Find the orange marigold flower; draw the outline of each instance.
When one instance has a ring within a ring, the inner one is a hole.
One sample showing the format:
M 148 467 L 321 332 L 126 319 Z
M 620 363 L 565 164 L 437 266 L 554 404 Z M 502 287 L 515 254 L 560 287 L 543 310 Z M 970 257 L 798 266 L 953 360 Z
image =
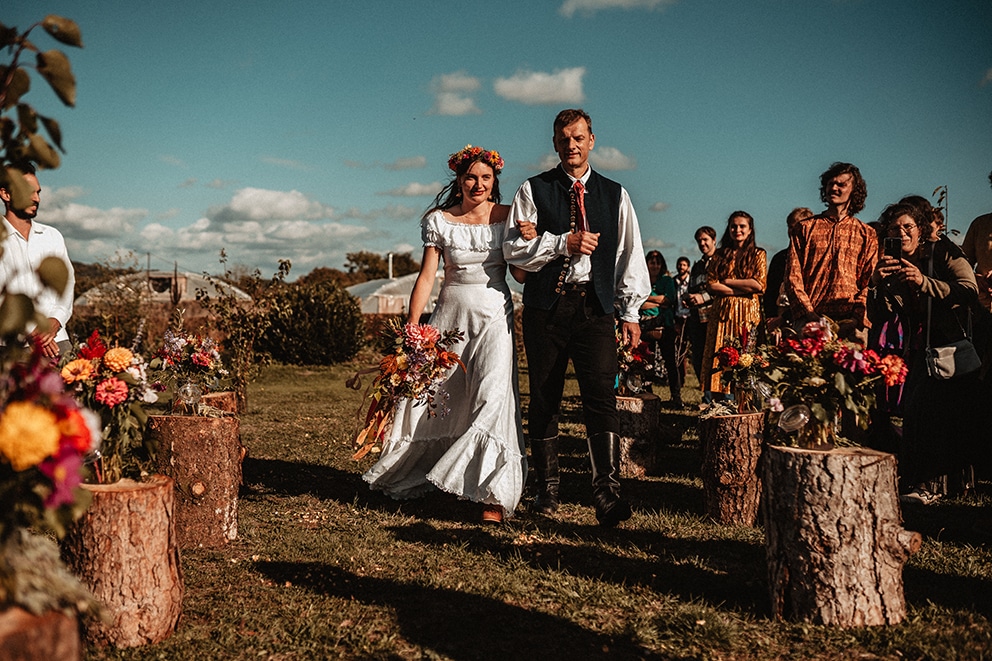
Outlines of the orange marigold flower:
M 61 371 L 61 376 L 66 384 L 70 384 L 89 380 L 93 374 L 94 370 L 93 365 L 91 361 L 83 358 L 79 358 L 69 362 L 65 365 Z
M 891 387 L 904 383 L 908 370 L 902 358 L 896 355 L 887 355 L 879 360 L 878 364 L 878 368 L 884 379 L 887 386 Z
M 4 456 L 15 471 L 22 471 L 37 465 L 47 457 L 53 455 L 58 449 L 60 436 L 56 416 L 48 409 L 26 401 L 20 401 L 9 404 L 0 416 L 0 455 Z
M 129 349 L 123 348 L 114 348 L 109 350 L 104 354 L 103 359 L 104 365 L 114 372 L 120 372 L 126 370 L 131 364 L 134 358 L 133 354 Z

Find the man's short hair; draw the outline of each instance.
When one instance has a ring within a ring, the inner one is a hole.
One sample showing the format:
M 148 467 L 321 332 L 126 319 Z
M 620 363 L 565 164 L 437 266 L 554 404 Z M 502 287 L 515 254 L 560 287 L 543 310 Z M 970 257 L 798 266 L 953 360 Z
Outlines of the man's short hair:
M 580 119 L 584 119 L 591 134 L 592 132 L 592 121 L 590 116 L 582 109 L 564 109 L 558 113 L 553 124 L 553 131 L 556 133 Z
M 687 257 L 683 255 L 677 258 L 676 264 L 681 263 L 679 262 L 684 262 L 688 264 L 691 264 L 691 260 Z
M 858 168 L 851 163 L 835 162 L 820 176 L 820 199 L 825 204 L 829 204 L 828 186 L 831 180 L 843 174 L 850 174 L 853 178 L 853 187 L 848 206 L 848 214 L 853 215 L 863 210 L 867 195 L 867 189 L 866 184 Z
M 989 180 L 991 186 L 992 184 L 992 171 L 990 171 L 989 176 Z
M 703 226 L 698 228 L 694 234 L 694 239 L 698 242 L 703 234 L 710 236 L 714 241 L 716 238 L 716 231 L 713 227 L 709 226 Z

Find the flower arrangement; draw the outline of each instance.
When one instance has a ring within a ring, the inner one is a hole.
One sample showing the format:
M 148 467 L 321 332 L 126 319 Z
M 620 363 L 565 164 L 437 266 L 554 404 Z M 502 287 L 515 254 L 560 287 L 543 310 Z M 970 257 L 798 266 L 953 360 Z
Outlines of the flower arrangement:
M 223 365 L 217 344 L 212 338 L 182 331 L 183 310 L 176 310 L 171 326 L 165 332 L 163 345 L 149 364 L 151 369 L 160 371 L 161 379 L 157 384 L 162 390 L 171 388 L 177 401 L 185 408 L 194 407 L 205 389 L 218 389 L 221 380 L 228 376 L 228 372 Z
M 62 379 L 80 403 L 98 414 L 102 431 L 102 448 L 92 456 L 97 483 L 113 483 L 124 477 L 139 477 L 145 462 L 141 452 L 150 453 L 143 444 L 144 428 L 148 420 L 143 405 L 157 403 L 158 396 L 149 383 L 147 377 L 148 365 L 142 357 L 131 349 L 120 347 L 108 348 L 98 331 L 94 331 L 87 340 L 76 348 L 75 357 L 65 362 L 61 370 Z
M 429 407 L 429 415 L 444 415 L 449 411 L 444 401 L 448 396 L 447 392 L 439 393 L 438 386 L 447 376 L 451 368 L 457 365 L 465 368 L 458 355 L 450 349 L 465 338 L 460 330 L 441 331 L 428 324 L 400 324 L 399 320 L 392 319 L 384 332 L 392 339 L 392 350 L 380 359 L 378 367 L 358 372 L 346 383 L 349 387 L 360 389 L 360 374 L 379 371 L 366 394 L 366 399 L 371 400 L 365 417 L 365 425 L 357 435 L 353 444 L 355 451 L 353 459 L 359 460 L 375 447 L 384 437 L 398 401 L 405 398 Z
M 494 150 L 485 150 L 479 146 L 466 145 L 463 149 L 449 156 L 448 165 L 449 169 L 457 173 L 459 167 L 463 162 L 478 159 L 492 167 L 496 174 L 500 173 L 504 166 L 504 161 L 498 152 Z
M 836 337 L 836 329 L 827 318 L 805 325 L 798 338 L 787 338 L 767 350 L 768 365 L 762 369 L 760 377 L 761 389 L 772 415 L 771 421 L 787 434 L 792 443 L 809 447 L 824 446 L 829 439 L 842 411 L 847 410 L 853 414 L 859 427 L 867 428 L 879 385 L 894 386 L 905 382 L 907 368 L 901 357 L 894 355 L 880 357 L 877 353 L 858 344 Z
M 627 346 L 621 341 L 620 332 L 618 327 L 617 334 L 618 375 L 616 385 L 617 393 L 622 396 L 629 396 L 636 395 L 643 391 L 654 374 L 654 355 L 647 342 L 640 342 L 637 346 L 632 348 Z
M 754 393 L 760 396 L 767 396 L 771 389 L 761 381 L 764 370 L 770 365 L 766 346 L 756 346 L 753 334 L 748 332 L 746 325 L 741 330 L 740 334 L 718 350 L 714 356 L 714 368 L 720 371 L 721 383 L 727 385 L 734 395 L 737 405 L 737 412 L 741 413 L 758 410 L 760 407 L 755 404 Z
M 93 413 L 82 407 L 64 389 L 63 381 L 49 359 L 43 355 L 39 346 L 35 346 L 25 362 L 13 362 L 3 375 L 0 392 L 3 404 L 0 414 L 0 542 L 18 529 L 36 525 L 51 530 L 61 536 L 67 527 L 89 504 L 88 494 L 80 489 L 84 456 L 100 448 L 100 423 Z

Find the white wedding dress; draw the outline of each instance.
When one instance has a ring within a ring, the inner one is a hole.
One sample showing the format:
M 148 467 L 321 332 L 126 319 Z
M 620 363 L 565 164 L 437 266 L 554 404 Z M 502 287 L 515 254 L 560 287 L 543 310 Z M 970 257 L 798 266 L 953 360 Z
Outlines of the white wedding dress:
M 512 516 L 521 496 L 527 468 L 518 397 L 518 380 L 513 325 L 513 307 L 506 279 L 506 265 L 501 251 L 505 223 L 474 226 L 449 220 L 441 211 L 435 211 L 422 222 L 423 244 L 443 250 L 444 280 L 430 323 L 442 331 L 456 329 L 463 331 L 466 338 L 451 349 L 460 355 L 466 370 L 456 367 L 439 389 L 437 416 L 428 415 L 428 407 L 405 400 L 397 404 L 395 418 L 378 462 L 362 476 L 371 486 L 401 500 L 421 496 L 435 487 L 476 502 L 502 505 L 506 517 Z M 441 409 L 445 405 L 451 410 L 442 416 Z

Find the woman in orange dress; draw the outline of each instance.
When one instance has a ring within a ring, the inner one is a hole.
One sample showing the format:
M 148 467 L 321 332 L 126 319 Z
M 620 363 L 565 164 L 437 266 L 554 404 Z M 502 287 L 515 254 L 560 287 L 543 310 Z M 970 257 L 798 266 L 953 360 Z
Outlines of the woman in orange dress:
M 724 346 L 738 345 L 742 350 L 749 350 L 756 344 L 758 327 L 762 318 L 761 295 L 765 291 L 767 271 L 765 250 L 756 247 L 753 216 L 743 211 L 734 211 L 730 216 L 718 249 L 707 269 L 708 289 L 715 301 L 709 324 L 703 359 L 703 373 L 700 382 L 702 390 L 728 395 L 729 387 L 721 384 L 721 372 L 714 368 L 714 358 L 717 351 Z

